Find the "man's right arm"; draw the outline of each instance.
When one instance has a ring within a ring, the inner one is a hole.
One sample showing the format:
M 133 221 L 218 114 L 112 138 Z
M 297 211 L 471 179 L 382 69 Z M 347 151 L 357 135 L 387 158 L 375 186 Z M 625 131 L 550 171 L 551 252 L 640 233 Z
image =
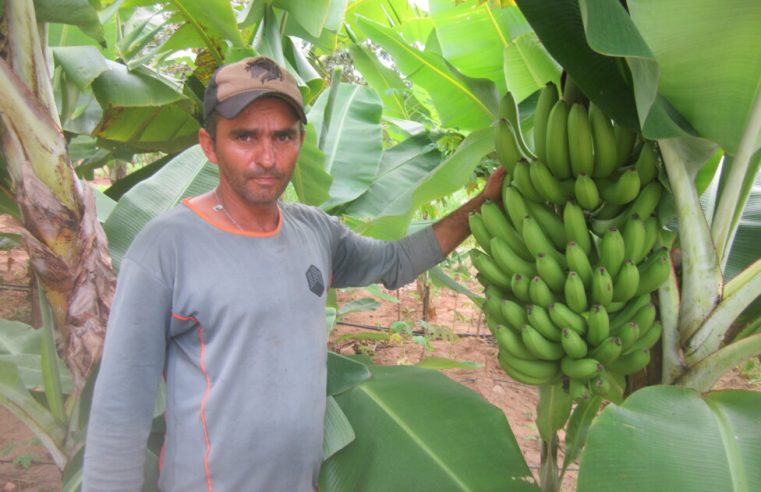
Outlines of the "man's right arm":
M 87 432 L 84 465 L 83 491 L 139 491 L 142 485 L 145 450 L 152 420 L 156 391 L 164 369 L 166 346 L 166 325 L 171 315 L 171 290 L 153 273 L 126 258 L 122 263 L 115 296 L 110 315 L 102 360 L 97 378 Z

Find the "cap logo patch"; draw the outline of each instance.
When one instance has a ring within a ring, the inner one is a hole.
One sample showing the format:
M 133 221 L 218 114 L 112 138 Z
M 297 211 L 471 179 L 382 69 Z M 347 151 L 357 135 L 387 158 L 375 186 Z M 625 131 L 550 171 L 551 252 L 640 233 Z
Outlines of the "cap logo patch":
M 283 81 L 283 75 L 279 67 L 270 59 L 257 59 L 247 63 L 245 69 L 250 73 L 252 78 L 258 78 L 262 84 L 275 80 Z

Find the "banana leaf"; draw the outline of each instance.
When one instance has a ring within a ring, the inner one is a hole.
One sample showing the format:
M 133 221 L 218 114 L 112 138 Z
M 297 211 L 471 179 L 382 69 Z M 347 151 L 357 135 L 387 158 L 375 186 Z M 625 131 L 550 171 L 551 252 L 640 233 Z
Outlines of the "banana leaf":
M 434 370 L 405 366 L 371 366 L 372 378 L 339 395 L 336 399 L 354 428 L 356 440 L 324 463 L 320 480 L 320 489 L 334 491 L 381 491 L 398 490 L 473 491 L 502 490 L 521 491 L 538 490 L 502 411 L 483 400 L 479 395 Z
M 610 404 L 600 415 L 592 425 L 582 457 L 578 481 L 578 492 L 677 491 L 705 492 L 724 491 L 734 492 L 758 490 L 761 485 L 761 408 L 761 392 L 730 390 L 711 392 L 704 394 L 689 389 L 670 386 L 652 386 L 633 393 L 621 406 Z
M 410 45 L 401 36 L 391 29 L 367 19 L 360 19 L 359 24 L 362 30 L 391 55 L 399 70 L 414 84 L 428 93 L 444 126 L 458 129 L 464 133 L 489 126 L 493 119 L 493 113 L 497 107 L 499 97 L 494 83 L 486 79 L 478 79 L 462 74 L 440 55 L 430 50 L 422 51 Z
M 107 236 L 113 265 L 118 270 L 120 262 L 129 245 L 140 230 L 150 219 L 180 203 L 185 198 L 201 194 L 213 188 L 218 180 L 218 168 L 208 163 L 200 147 L 196 145 L 176 157 L 148 179 L 135 186 L 120 199 L 115 208 L 103 225 Z

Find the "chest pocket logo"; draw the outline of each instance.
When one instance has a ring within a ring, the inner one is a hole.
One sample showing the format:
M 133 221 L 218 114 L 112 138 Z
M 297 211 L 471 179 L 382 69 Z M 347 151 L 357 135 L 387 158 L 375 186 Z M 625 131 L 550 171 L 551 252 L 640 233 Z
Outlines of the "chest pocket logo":
M 325 285 L 323 281 L 322 275 L 319 269 L 315 265 L 310 265 L 306 272 L 306 277 L 309 289 L 316 295 L 319 297 L 322 295 L 325 289 Z

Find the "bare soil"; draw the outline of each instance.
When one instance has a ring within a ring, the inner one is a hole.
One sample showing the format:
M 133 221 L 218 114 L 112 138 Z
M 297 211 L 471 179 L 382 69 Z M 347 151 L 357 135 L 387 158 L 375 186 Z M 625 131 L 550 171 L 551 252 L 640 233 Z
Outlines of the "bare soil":
M 355 312 L 341 317 L 330 337 L 330 349 L 343 354 L 363 353 L 371 356 L 376 364 L 413 364 L 428 356 L 436 356 L 481 364 L 478 369 L 450 369 L 442 371 L 449 377 L 465 385 L 502 410 L 532 471 L 537 474 L 540 457 L 540 442 L 534 421 L 538 398 L 536 388 L 519 383 L 506 376 L 496 362 L 497 348 L 483 322 L 480 311 L 466 296 L 444 289 L 429 290 L 428 309 L 423 313 L 423 303 L 426 293 L 419 282 L 393 292 L 384 292 L 401 300 L 397 303 L 383 301 L 376 310 Z M 47 492 L 61 489 L 60 472 L 38 440 L 19 420 L 4 408 L 0 406 L 0 492 Z M 27 322 L 31 319 L 28 259 L 23 250 L 0 251 L 0 319 L 16 319 Z M 373 331 L 390 335 L 389 326 L 402 320 L 420 336 L 416 339 L 407 334 L 387 337 L 380 341 L 361 341 L 339 338 L 345 334 Z M 721 387 L 761 389 L 760 385 L 753 386 L 734 370 L 722 379 Z M 360 289 L 338 293 L 338 303 L 341 307 L 353 300 L 374 297 L 369 292 Z M 563 491 L 573 491 L 577 468 L 574 464 L 566 475 L 563 485 Z M 420 324 L 423 319 L 428 325 Z

